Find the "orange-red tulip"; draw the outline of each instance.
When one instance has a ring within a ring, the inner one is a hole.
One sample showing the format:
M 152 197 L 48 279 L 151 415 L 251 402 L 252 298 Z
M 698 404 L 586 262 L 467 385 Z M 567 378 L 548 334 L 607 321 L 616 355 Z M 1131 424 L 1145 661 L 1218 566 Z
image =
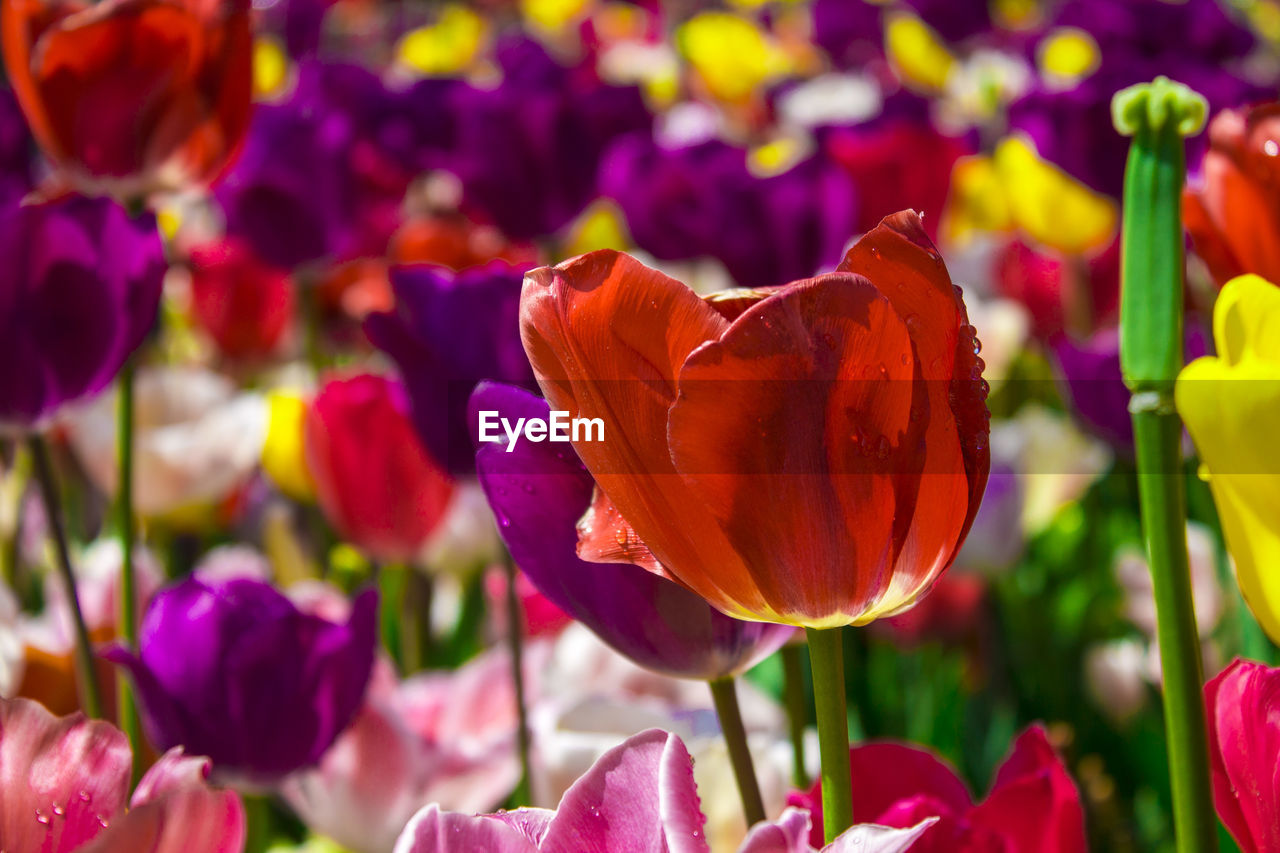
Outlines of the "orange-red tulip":
M 978 347 L 960 295 L 914 212 L 889 216 L 851 249 L 836 272 L 776 288 L 706 298 L 626 255 L 603 250 L 528 275 L 522 296 L 521 319 L 524 346 L 552 409 L 604 421 L 604 441 L 575 441 L 575 448 L 603 491 L 581 524 L 580 552 L 586 559 L 637 562 L 673 577 L 731 616 L 815 627 L 860 624 L 904 610 L 919 598 L 953 559 L 977 510 L 989 468 L 987 413 Z
M 0 22 L 6 71 L 38 142 L 69 183 L 88 192 L 104 191 L 129 200 L 153 191 L 211 179 L 221 169 L 242 138 L 249 119 L 252 76 L 249 0 L 3 0 Z
M 1201 187 L 1187 190 L 1184 196 L 1184 220 L 1198 254 L 1205 261 L 1219 287 L 1240 274 L 1255 273 L 1269 281 L 1280 282 L 1280 104 L 1273 103 L 1242 110 L 1224 110 L 1215 117 L 1209 127 L 1210 148 L 1203 159 Z

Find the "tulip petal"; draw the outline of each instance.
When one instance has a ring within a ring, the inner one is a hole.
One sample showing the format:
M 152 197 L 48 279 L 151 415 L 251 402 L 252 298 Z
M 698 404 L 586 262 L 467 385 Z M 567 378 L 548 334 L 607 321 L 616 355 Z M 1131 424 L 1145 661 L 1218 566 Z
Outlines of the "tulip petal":
M 916 841 L 939 820 L 935 816 L 923 820 L 913 826 L 905 828 L 893 828 L 869 824 L 856 825 L 840 835 L 829 845 L 823 849 L 822 853 L 904 853 L 912 848 Z
M 433 803 L 420 811 L 407 825 L 397 841 L 393 853 L 462 853 L 466 851 L 484 851 L 488 853 L 538 853 L 539 847 L 524 834 L 504 821 L 481 815 L 472 816 L 442 811 Z
M 907 326 L 868 280 L 846 274 L 833 274 L 797 283 L 746 311 L 719 339 L 693 352 L 680 372 L 680 396 L 671 411 L 669 431 L 672 456 L 695 496 L 705 503 L 748 568 L 751 582 L 770 603 L 788 602 L 787 611 L 770 614 L 779 620 L 820 627 L 861 621 L 888 586 L 897 551 L 894 540 L 895 479 L 886 470 L 913 475 L 920 427 L 913 421 L 914 361 Z M 741 425 L 726 434 L 723 424 Z
M 1018 737 L 1009 756 L 998 769 L 995 782 L 988 797 L 970 812 L 970 821 L 974 826 L 988 829 L 1006 839 L 1013 849 L 1042 851 L 1046 853 L 1083 853 L 1087 849 L 1084 828 L 1084 818 L 1078 791 L 1041 727 L 1033 725 Z
M 791 807 L 786 809 L 778 820 L 758 824 L 749 831 L 738 853 L 811 853 L 812 849 L 809 844 L 811 821 L 809 813 L 803 809 Z
M 706 576 L 693 577 L 672 567 L 727 565 L 731 571 L 738 561 L 713 520 L 676 472 L 667 449 L 667 415 L 676 395 L 676 376 L 687 355 L 702 343 L 716 339 L 729 323 L 684 285 L 620 253 L 602 249 L 552 268 L 537 269 L 526 277 L 521 300 L 521 335 L 535 375 L 552 409 L 568 411 L 571 417 L 602 418 L 605 440 L 576 442 L 575 448 L 596 481 L 661 563 L 722 609 L 730 599 Z
M 1205 686 L 1211 767 L 1215 806 L 1219 815 L 1244 853 L 1262 853 L 1280 848 L 1280 778 L 1276 776 L 1275 757 L 1280 751 L 1280 725 L 1276 725 L 1276 711 L 1280 706 L 1280 671 L 1251 661 L 1238 659 Z
M 121 732 L 106 722 L 88 720 L 80 714 L 56 718 L 36 702 L 24 699 L 0 700 L 0 837 L 6 850 L 66 853 L 77 849 L 103 831 L 103 827 L 117 820 L 124 806 L 130 779 L 131 756 L 128 741 Z
M 242 853 L 246 838 L 246 818 L 244 808 L 238 796 L 230 790 L 213 790 L 203 785 L 181 784 L 146 802 L 138 803 L 126 814 L 114 822 L 81 851 L 85 853 Z
M 590 769 L 565 794 L 539 848 L 542 853 L 580 853 L 585 850 L 607 850 L 611 853 L 647 853 L 656 849 L 674 853 L 708 853 L 690 754 L 677 736 L 655 729 L 638 734 L 601 756 Z

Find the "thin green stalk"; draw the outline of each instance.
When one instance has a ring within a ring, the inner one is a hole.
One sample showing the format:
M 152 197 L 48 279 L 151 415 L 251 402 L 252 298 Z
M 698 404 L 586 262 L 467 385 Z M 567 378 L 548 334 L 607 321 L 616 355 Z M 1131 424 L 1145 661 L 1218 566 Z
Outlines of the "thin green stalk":
M 65 531 L 57 487 L 45 442 L 38 434 L 32 434 L 29 439 L 29 445 L 49 527 L 57 551 L 58 568 L 63 580 L 72 614 L 75 637 L 75 657 L 81 703 L 87 716 L 99 719 L 102 715 L 102 695 L 98 682 L 90 637 L 80 604 Z
M 747 826 L 750 827 L 767 819 L 737 698 L 735 681 L 732 676 L 708 681 L 716 711 L 729 754 L 732 768 L 742 802 Z
M 118 377 L 117 400 L 117 440 L 118 470 L 117 523 L 121 552 L 120 634 L 125 644 L 135 651 L 138 647 L 138 629 L 136 579 L 134 563 L 135 524 L 133 503 L 134 467 L 134 361 L 132 357 L 127 359 Z M 143 742 L 140 719 L 132 688 L 127 677 L 122 671 L 117 677 L 118 715 L 121 728 L 127 736 L 135 757 L 142 754 Z M 141 777 L 142 760 L 134 758 L 134 783 Z
M 1132 394 L 1129 406 L 1134 427 L 1139 499 L 1156 604 L 1157 632 L 1163 675 L 1164 716 L 1169 759 L 1176 845 L 1179 853 L 1212 853 L 1217 850 L 1217 821 L 1213 806 L 1202 690 L 1201 649 L 1193 609 L 1186 539 L 1186 495 L 1181 453 L 1182 426 L 1174 405 L 1174 384 L 1184 362 L 1183 309 L 1185 292 L 1181 200 L 1185 176 L 1185 138 L 1201 131 L 1207 109 L 1206 100 L 1186 87 L 1162 77 L 1119 92 L 1112 101 L 1113 122 L 1120 133 L 1134 137 L 1126 166 L 1121 251 L 1122 278 L 1120 351 L 1122 375 Z
M 272 813 L 271 800 L 266 796 L 258 794 L 243 794 L 242 799 L 246 816 L 246 832 L 244 853 L 264 853 L 269 849 L 272 838 Z
M 517 740 L 521 771 L 521 779 L 513 796 L 518 804 L 529 804 L 531 797 L 532 787 L 531 764 L 530 758 L 531 742 L 527 716 L 523 663 L 523 634 L 524 628 L 517 591 L 516 567 L 509 553 L 504 550 L 504 565 L 506 576 L 506 603 L 508 619 L 507 631 L 511 661 L 518 721 Z
M 430 580 L 408 565 L 396 567 L 396 571 L 404 572 L 401 588 L 401 619 L 399 636 L 402 668 L 405 675 L 409 675 L 424 668 L 428 659 L 431 640 L 430 613 L 434 591 Z
M 844 675 L 842 633 L 839 629 L 806 629 L 810 655 L 820 750 L 822 803 L 825 839 L 829 843 L 852 825 L 852 784 L 849 754 L 848 717 Z
M 1205 715 L 1202 695 L 1203 683 L 1201 648 L 1195 621 L 1186 544 L 1185 487 L 1180 461 L 1182 426 L 1170 400 L 1149 392 L 1133 396 L 1131 407 L 1135 436 L 1141 509 L 1153 581 L 1162 672 L 1166 738 L 1168 743 L 1177 850 L 1198 853 L 1217 850 L 1217 821 L 1212 804 Z
M 783 681 L 784 697 L 788 718 L 793 760 L 792 775 L 792 783 L 799 790 L 807 789 L 810 784 L 807 771 L 804 738 L 807 720 L 801 647 L 794 643 L 788 643 L 782 647 L 780 654 L 783 668 Z

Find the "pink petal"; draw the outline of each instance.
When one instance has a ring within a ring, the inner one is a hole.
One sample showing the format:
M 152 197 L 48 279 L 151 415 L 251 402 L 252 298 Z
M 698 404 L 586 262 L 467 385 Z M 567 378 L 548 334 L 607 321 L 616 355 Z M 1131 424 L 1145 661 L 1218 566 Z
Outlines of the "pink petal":
M 37 703 L 26 699 L 0 700 L 0 844 L 7 853 L 69 853 L 96 836 L 120 815 L 128 792 L 131 763 L 130 747 L 124 735 L 108 723 L 88 720 L 80 714 L 57 718 Z
M 132 809 L 102 832 L 94 841 L 80 849 L 77 853 L 242 853 L 246 836 L 246 820 L 243 806 L 236 793 L 195 786 L 189 786 L 169 791 Z
M 1076 786 L 1040 726 L 1032 726 L 1019 736 L 1010 755 L 999 768 L 990 796 L 970 812 L 970 822 L 976 828 L 985 828 L 1003 837 L 1010 849 L 1039 851 L 1043 853 L 1084 853 L 1086 846 L 1083 812 Z
M 656 850 L 671 853 L 709 853 L 689 752 L 677 736 L 654 728 L 634 736 L 601 756 L 586 774 L 567 790 L 539 848 L 544 853 L 579 853 L 597 850 L 613 853 L 651 853 Z
M 809 814 L 806 810 L 792 807 L 785 810 L 779 820 L 759 824 L 751 829 L 740 848 L 738 853 L 811 853 L 812 849 L 809 844 L 809 837 L 811 822 Z
M 1280 669 L 1271 669 L 1259 663 L 1238 659 L 1223 672 L 1209 682 L 1204 691 L 1208 714 L 1209 746 L 1215 806 L 1219 815 L 1244 853 L 1260 853 L 1280 848 L 1280 775 L 1275 758 L 1280 748 Z
M 168 793 L 189 788 L 204 789 L 207 785 L 207 781 L 211 768 L 211 762 L 207 757 L 187 757 L 180 746 L 169 750 L 142 777 L 131 798 L 131 807 L 136 807 L 158 799 Z
M 487 816 L 471 816 L 441 811 L 438 806 L 432 804 L 423 809 L 411 819 L 396 843 L 393 853 L 472 853 L 477 850 L 486 853 L 537 853 L 538 847 L 518 829 L 512 827 L 502 820 Z
M 823 848 L 822 853 L 902 853 L 909 850 L 922 835 L 939 819 L 929 818 L 909 828 L 892 828 L 870 824 L 855 825 L 835 839 L 832 843 Z

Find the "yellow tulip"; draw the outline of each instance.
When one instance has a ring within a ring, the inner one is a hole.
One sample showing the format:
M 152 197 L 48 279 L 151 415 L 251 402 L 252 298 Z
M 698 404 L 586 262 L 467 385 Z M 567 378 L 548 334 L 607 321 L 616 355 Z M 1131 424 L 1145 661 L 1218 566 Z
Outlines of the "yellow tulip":
M 1188 365 L 1179 376 L 1176 388 L 1176 405 L 1197 446 L 1217 506 L 1244 599 L 1268 635 L 1280 643 L 1280 467 L 1275 436 L 1280 435 L 1280 288 L 1255 275 L 1244 275 L 1229 281 L 1222 290 L 1214 310 L 1214 334 L 1218 356 L 1201 358 Z
M 681 52 L 714 97 L 729 104 L 747 101 L 766 83 L 785 75 L 790 69 L 790 61 L 768 33 L 747 18 L 723 12 L 702 12 L 687 20 L 677 32 L 676 42 Z
M 306 413 L 306 402 L 299 395 L 278 391 L 268 394 L 269 412 L 268 429 L 261 456 L 262 468 L 269 478 L 287 495 L 301 501 L 313 501 L 315 496 L 315 486 L 305 460 L 303 436 L 303 424 Z
M 1010 211 L 1018 226 L 1035 240 L 1070 254 L 1077 254 L 1105 247 L 1114 239 L 1118 218 L 1115 202 L 1091 190 L 1058 167 L 1040 158 L 1030 141 L 1021 136 L 1010 136 L 996 147 L 994 163 L 1006 192 Z

